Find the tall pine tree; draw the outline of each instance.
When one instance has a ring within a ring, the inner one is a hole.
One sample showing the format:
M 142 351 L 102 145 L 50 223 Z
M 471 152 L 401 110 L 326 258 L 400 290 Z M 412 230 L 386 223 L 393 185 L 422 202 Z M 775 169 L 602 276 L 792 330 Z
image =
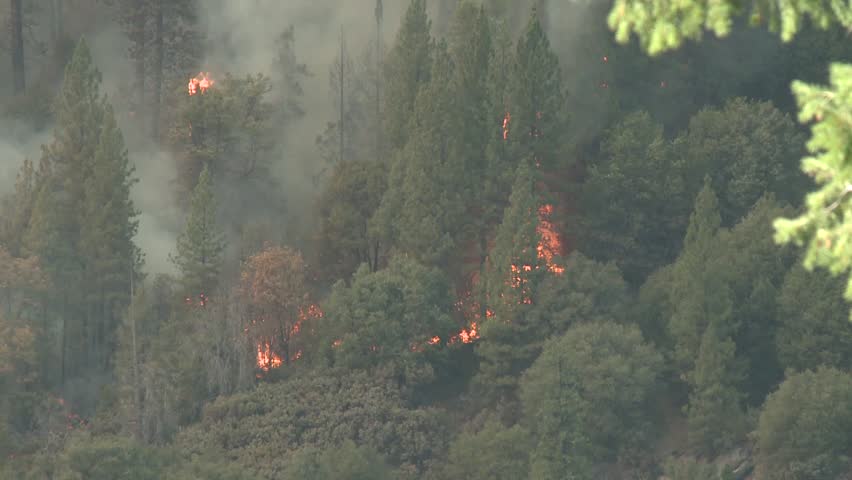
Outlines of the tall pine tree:
M 63 84 L 55 105 L 56 126 L 52 143 L 44 148 L 36 181 L 37 194 L 25 242 L 28 252 L 39 256 L 57 289 L 50 303 L 61 324 L 61 376 L 63 384 L 69 375 L 80 373 L 80 368 L 88 366 L 85 361 L 87 353 L 85 346 L 92 337 L 92 329 L 83 301 L 88 296 L 89 286 L 84 281 L 86 259 L 80 252 L 81 225 L 85 213 L 86 183 L 93 174 L 95 152 L 99 143 L 105 102 L 100 93 L 101 74 L 93 64 L 90 51 L 85 40 L 81 38 L 66 69 Z
M 106 106 L 99 144 L 95 153 L 92 174 L 86 181 L 81 230 L 80 253 L 86 260 L 87 310 L 94 333 L 91 337 L 93 351 L 99 364 L 105 367 L 115 348 L 114 335 L 124 311 L 130 301 L 130 289 L 131 277 L 140 271 L 141 253 L 134 240 L 138 227 L 137 212 L 130 197 L 130 190 L 135 181 L 132 177 L 133 169 L 129 164 L 122 134 L 116 122 L 112 107 Z
M 536 163 L 546 170 L 552 170 L 564 166 L 565 156 L 564 142 L 566 123 L 565 101 L 558 58 L 552 49 L 537 12 L 534 8 L 525 31 L 517 43 L 514 61 L 511 70 L 508 87 L 510 121 L 508 127 L 508 139 L 512 154 L 517 159 L 532 157 Z
M 429 82 L 434 43 L 431 34 L 431 22 L 427 13 L 425 0 L 412 0 L 404 17 L 394 45 L 386 58 L 385 69 L 385 101 L 384 129 L 387 135 L 385 141 L 391 152 L 401 149 L 405 145 L 410 132 L 409 121 L 419 89 Z
M 525 315 L 533 301 L 534 292 L 547 271 L 546 266 L 538 256 L 537 247 L 540 241 L 538 229 L 538 200 L 535 193 L 533 171 L 526 160 L 518 166 L 515 182 L 503 220 L 498 230 L 495 245 L 489 257 L 489 264 L 485 280 L 489 305 L 494 314 L 483 326 L 478 352 L 481 359 L 479 383 L 491 390 L 490 394 L 505 397 L 514 393 L 518 375 L 533 361 L 537 349 L 534 326 L 527 324 Z
M 208 295 L 218 286 L 218 277 L 222 267 L 225 244 L 223 235 L 218 229 L 216 222 L 217 205 L 214 196 L 212 175 L 205 164 L 193 191 L 190 204 L 190 211 L 184 232 L 177 238 L 176 253 L 171 259 L 181 272 L 184 294 L 194 296 L 203 294 Z

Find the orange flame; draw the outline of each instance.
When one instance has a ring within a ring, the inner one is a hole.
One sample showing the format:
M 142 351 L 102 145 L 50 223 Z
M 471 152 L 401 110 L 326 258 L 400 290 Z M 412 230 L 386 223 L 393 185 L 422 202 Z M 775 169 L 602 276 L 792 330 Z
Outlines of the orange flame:
M 537 247 L 538 257 L 544 260 L 549 271 L 561 275 L 564 271 L 564 267 L 557 265 L 554 261 L 554 257 L 561 254 L 562 246 L 561 241 L 550 219 L 553 212 L 553 205 L 549 204 L 544 204 L 539 210 L 540 221 L 537 228 L 541 238 L 539 245 Z
M 283 360 L 272 350 L 270 342 L 263 342 L 257 345 L 257 365 L 260 370 L 266 372 L 273 368 L 278 368 L 283 364 Z
M 511 120 L 511 116 L 510 112 L 506 112 L 505 116 L 504 117 L 502 126 L 503 130 L 503 138 L 505 141 L 508 137 L 509 133 L 509 125 Z
M 271 369 L 280 367 L 284 364 L 283 359 L 276 353 L 272 347 L 273 339 L 260 341 L 257 345 L 257 351 L 256 362 L 258 369 L 267 372 Z M 306 308 L 300 309 L 298 321 L 292 327 L 290 333 L 291 337 L 297 335 L 301 332 L 303 322 L 307 320 L 320 318 L 324 315 L 322 311 L 316 304 L 311 304 Z M 291 361 L 299 360 L 303 354 L 299 349 L 292 357 Z M 252 320 L 252 324 L 256 324 L 257 320 Z M 249 331 L 246 327 L 245 332 Z
M 192 96 L 199 92 L 202 94 L 215 83 L 213 80 L 209 78 L 209 73 L 201 72 L 198 75 L 190 79 L 188 83 L 188 92 L 189 96 Z

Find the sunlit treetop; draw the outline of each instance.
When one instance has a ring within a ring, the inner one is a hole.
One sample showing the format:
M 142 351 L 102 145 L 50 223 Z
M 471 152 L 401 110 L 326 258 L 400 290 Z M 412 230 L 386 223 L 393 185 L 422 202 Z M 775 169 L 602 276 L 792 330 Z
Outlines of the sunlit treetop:
M 800 109 L 799 116 L 801 121 L 816 120 L 807 146 L 812 155 L 803 159 L 802 167 L 821 187 L 807 196 L 805 201 L 806 211 L 800 217 L 793 219 L 780 219 L 776 221 L 776 240 L 783 243 L 791 242 L 806 246 L 804 265 L 810 269 L 817 266 L 827 268 L 832 274 L 841 274 L 852 268 L 852 167 L 852 65 L 834 64 L 830 70 L 830 89 L 795 81 L 793 87 Z M 846 288 L 846 298 L 852 298 L 852 280 Z
M 680 47 L 685 40 L 700 40 L 705 30 L 711 31 L 720 38 L 730 33 L 735 17 L 748 15 L 751 25 L 768 25 L 771 32 L 778 33 L 785 42 L 791 40 L 798 33 L 806 16 L 816 26 L 825 29 L 835 24 L 839 24 L 847 28 L 852 28 L 852 3 L 839 1 L 807 0 L 754 0 L 747 2 L 740 0 L 616 0 L 608 18 L 609 27 L 616 33 L 616 41 L 627 44 L 632 34 L 636 34 L 642 47 L 652 56 Z

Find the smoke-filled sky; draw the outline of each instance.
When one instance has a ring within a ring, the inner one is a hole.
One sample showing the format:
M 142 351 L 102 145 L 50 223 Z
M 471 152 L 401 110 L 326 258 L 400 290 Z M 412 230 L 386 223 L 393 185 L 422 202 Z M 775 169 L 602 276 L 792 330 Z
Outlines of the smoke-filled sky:
M 328 70 L 337 52 L 341 27 L 356 56 L 375 36 L 374 0 L 293 0 L 284 2 L 275 0 L 200 0 L 201 17 L 206 29 L 207 38 L 203 68 L 214 76 L 228 72 L 238 76 L 260 72 L 270 75 L 278 50 L 276 43 L 280 35 L 292 24 L 295 28 L 295 48 L 299 62 L 306 64 L 312 76 L 303 82 L 304 96 L 301 101 L 307 115 L 290 128 L 279 146 L 282 153 L 273 170 L 285 189 L 291 218 L 298 218 L 297 211 L 308 209 L 315 192 L 310 179 L 321 164 L 314 140 L 334 114 L 329 92 Z M 183 221 L 182 214 L 174 204 L 171 183 L 175 176 L 174 163 L 167 153 L 154 151 L 134 143 L 133 132 L 124 127 L 139 180 L 134 192 L 134 199 L 142 212 L 138 242 L 146 253 L 146 265 L 149 272 L 167 272 L 173 270 L 167 259 Z M 104 74 L 104 88 L 111 97 L 119 96 L 132 82 L 132 65 L 127 59 L 127 39 L 114 24 L 91 38 L 92 48 L 97 64 Z M 384 5 L 384 39 L 391 41 L 408 0 L 385 0 Z

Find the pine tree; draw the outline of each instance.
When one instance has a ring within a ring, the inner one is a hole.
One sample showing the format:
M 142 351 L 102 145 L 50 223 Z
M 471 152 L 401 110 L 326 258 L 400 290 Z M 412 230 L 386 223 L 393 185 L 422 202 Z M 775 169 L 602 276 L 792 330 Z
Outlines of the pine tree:
M 738 389 L 738 384 L 741 379 L 735 362 L 735 343 L 728 337 L 723 337 L 716 325 L 711 324 L 705 331 L 702 337 L 694 371 L 689 376 L 689 382 L 692 388 L 687 409 L 690 442 L 703 453 L 712 455 L 732 446 L 746 430 L 744 413 L 740 404 L 742 396 Z
M 130 189 L 135 181 L 132 177 L 133 169 L 129 164 L 122 134 L 117 124 L 111 106 L 106 107 L 99 145 L 95 153 L 92 175 L 86 181 L 81 230 L 80 253 L 86 260 L 86 283 L 89 294 L 87 298 L 89 314 L 96 333 L 93 342 L 94 351 L 103 366 L 114 351 L 114 334 L 124 310 L 130 301 L 129 296 L 131 277 L 141 270 L 141 253 L 133 240 L 138 229 L 137 212 L 130 197 Z
M 503 220 L 498 230 L 494 247 L 489 257 L 487 274 L 485 278 L 489 305 L 494 314 L 482 327 L 482 339 L 477 347 L 480 358 L 480 383 L 484 386 L 494 389 L 496 394 L 504 396 L 511 394 L 515 388 L 518 374 L 526 368 L 535 357 L 536 346 L 534 327 L 526 322 L 525 313 L 533 301 L 534 293 L 547 269 L 538 256 L 537 247 L 541 238 L 538 229 L 538 203 L 534 189 L 534 176 L 528 162 L 524 161 L 518 166 L 515 182 Z
M 93 174 L 93 162 L 99 141 L 104 109 L 104 101 L 99 90 L 101 74 L 93 64 L 91 54 L 85 40 L 81 38 L 66 69 L 64 81 L 55 105 L 56 125 L 53 142 L 44 148 L 35 183 L 37 194 L 25 242 L 27 253 L 39 255 L 54 284 L 60 287 L 51 302 L 61 320 L 62 354 L 62 380 L 75 373 L 83 363 L 80 358 L 88 354 L 84 341 L 93 334 L 82 301 L 86 298 L 89 286 L 83 281 L 85 259 L 80 253 L 80 243 L 82 216 L 85 212 L 86 182 Z M 76 355 L 70 356 L 71 350 L 76 350 Z
M 720 234 L 719 227 L 721 221 L 718 206 L 718 201 L 707 179 L 695 202 L 695 207 L 690 219 L 683 250 L 673 269 L 674 279 L 671 295 L 674 310 L 669 321 L 669 332 L 675 344 L 675 358 L 683 372 L 691 371 L 695 361 L 695 352 L 699 349 L 704 331 L 712 322 L 716 322 L 721 334 L 730 335 L 734 333 L 728 326 L 730 322 L 733 308 L 730 287 L 726 284 L 723 272 L 714 261 L 719 255 Z
M 711 181 L 709 177 L 705 177 L 704 184 L 695 201 L 695 207 L 691 216 L 684 243 L 684 250 L 706 247 L 718 231 L 721 225 L 721 216 L 719 210 L 719 201 L 711 185 Z
M 35 173 L 31 159 L 25 159 L 16 179 L 14 193 L 5 199 L 2 208 L 2 223 L 0 223 L 0 243 L 14 256 L 20 256 L 24 236 L 28 227 L 31 216 L 36 194 L 35 189 Z
M 419 89 L 429 82 L 433 51 L 433 40 L 431 34 L 431 20 L 427 17 L 426 0 L 411 0 L 404 17 L 394 45 L 387 57 L 385 65 L 385 75 L 386 81 L 385 96 L 384 129 L 386 133 L 386 145 L 392 151 L 400 149 L 405 145 L 410 132 L 409 121 Z
M 170 257 L 181 273 L 184 293 L 192 296 L 203 294 L 207 295 L 217 287 L 219 274 L 223 263 L 224 237 L 219 231 L 216 224 L 216 214 L 217 208 L 213 191 L 213 181 L 209 170 L 205 164 L 202 170 L 197 184 L 193 190 L 190 206 L 190 211 L 184 232 L 177 238 L 176 255 Z
M 466 250 L 468 244 L 473 243 L 478 248 L 478 278 L 484 278 L 489 237 L 493 227 L 499 222 L 502 202 L 498 202 L 495 197 L 504 196 L 503 189 L 497 188 L 501 174 L 507 169 L 492 165 L 488 147 L 497 139 L 502 117 L 502 105 L 497 115 L 492 115 L 494 95 L 490 82 L 494 62 L 494 43 L 490 21 L 484 7 L 477 8 L 473 2 L 463 1 L 457 8 L 450 30 L 450 53 L 454 67 L 451 84 L 454 112 L 450 120 L 455 120 L 453 127 L 458 149 L 459 162 L 462 166 L 462 198 L 466 207 L 462 247 Z M 484 300 L 479 298 L 481 307 L 485 306 Z
M 400 251 L 410 254 L 423 263 L 448 267 L 460 252 L 457 247 L 465 209 L 461 193 L 463 173 L 458 147 L 460 141 L 452 120 L 454 116 L 453 98 L 446 88 L 452 77 L 452 64 L 445 45 L 442 41 L 434 51 L 435 62 L 432 68 L 432 81 L 418 93 L 411 124 L 413 129 L 398 161 L 393 164 L 391 178 L 401 178 L 402 182 L 390 183 L 387 198 L 378 213 L 389 223 L 386 228 L 395 231 L 395 245 Z
M 565 133 L 566 123 L 565 101 L 559 63 L 542 26 L 537 12 L 534 8 L 525 31 L 517 43 L 514 61 L 510 73 L 508 89 L 510 115 L 508 139 L 514 158 L 519 159 L 532 157 L 534 162 L 546 170 L 551 170 L 564 166 L 564 149 L 561 143 Z

